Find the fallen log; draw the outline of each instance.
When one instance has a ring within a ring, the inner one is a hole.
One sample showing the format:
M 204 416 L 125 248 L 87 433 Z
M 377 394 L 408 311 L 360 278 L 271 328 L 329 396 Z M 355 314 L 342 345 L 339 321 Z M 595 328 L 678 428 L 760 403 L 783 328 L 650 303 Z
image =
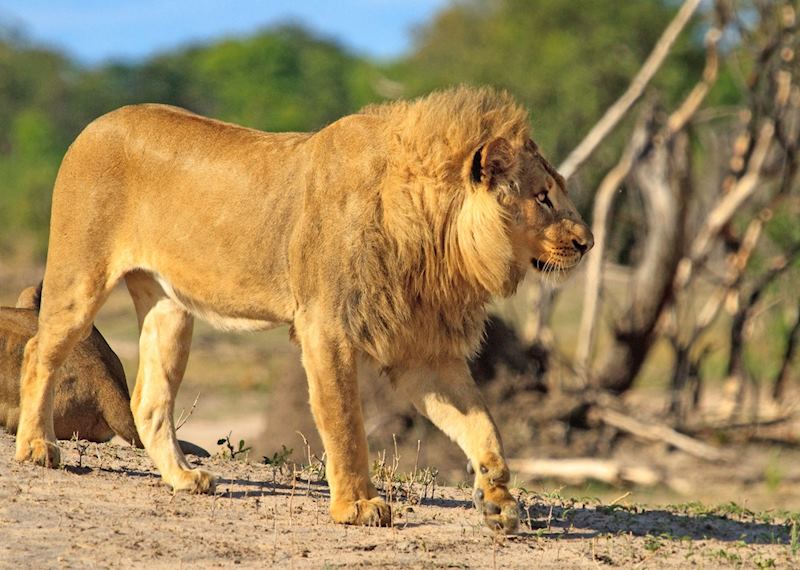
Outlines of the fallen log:
M 633 485 L 650 487 L 658 485 L 665 485 L 676 492 L 685 493 L 691 489 L 689 483 L 683 479 L 671 477 L 649 466 L 636 466 L 624 465 L 614 460 L 586 458 L 552 459 L 535 459 L 513 458 L 508 460 L 509 468 L 525 478 L 535 480 L 545 480 L 552 479 L 573 485 L 579 485 L 591 480 L 613 485 Z
M 728 459 L 727 454 L 712 446 L 679 432 L 664 424 L 656 423 L 646 423 L 612 409 L 598 407 L 589 412 L 593 418 L 619 430 L 627 432 L 634 436 L 647 441 L 661 441 L 698 458 L 713 461 L 722 461 Z

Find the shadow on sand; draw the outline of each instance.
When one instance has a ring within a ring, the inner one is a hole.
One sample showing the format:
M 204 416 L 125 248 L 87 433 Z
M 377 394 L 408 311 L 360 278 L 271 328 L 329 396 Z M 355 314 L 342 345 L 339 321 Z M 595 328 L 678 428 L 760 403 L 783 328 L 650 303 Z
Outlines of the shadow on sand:
M 750 544 L 791 544 L 791 524 L 763 522 L 743 513 L 739 520 L 733 520 L 733 515 L 705 512 L 696 514 L 676 512 L 655 508 L 651 510 L 640 507 L 633 508 L 612 506 L 580 507 L 551 506 L 545 503 L 537 503 L 523 507 L 523 525 L 542 537 L 584 539 L 609 534 L 629 534 L 636 536 L 668 537 L 674 539 L 704 540 L 709 539 Z

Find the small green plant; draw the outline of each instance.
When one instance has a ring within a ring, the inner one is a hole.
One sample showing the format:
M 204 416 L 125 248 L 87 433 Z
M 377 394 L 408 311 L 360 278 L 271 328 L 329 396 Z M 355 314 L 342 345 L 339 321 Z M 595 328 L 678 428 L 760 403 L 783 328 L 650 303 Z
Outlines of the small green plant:
M 791 524 L 790 535 L 790 547 L 793 558 L 797 555 L 798 550 L 800 550 L 800 543 L 798 540 L 798 520 L 793 520 Z
M 723 549 L 719 549 L 713 553 L 714 556 L 727 562 L 735 564 L 741 564 L 742 560 L 741 556 L 735 552 L 729 552 Z
M 248 446 L 246 447 L 243 439 L 240 439 L 238 443 L 238 448 L 235 448 L 230 438 L 233 432 L 229 432 L 229 434 L 223 438 L 217 439 L 217 445 L 225 445 L 228 450 L 223 450 L 223 455 L 225 455 L 231 460 L 235 459 L 239 456 L 245 456 L 252 448 Z
M 637 507 L 632 505 L 612 504 L 606 505 L 598 504 L 596 507 L 596 512 L 604 514 L 612 514 L 616 512 L 621 512 L 636 513 Z
M 433 499 L 438 475 L 438 469 L 431 467 L 419 468 L 419 458 L 421 442 L 417 441 L 417 453 L 413 471 L 409 473 L 400 473 L 398 469 L 400 460 L 396 440 L 394 438 L 394 455 L 389 461 L 385 450 L 378 455 L 372 466 L 372 476 L 375 480 L 375 484 L 386 496 L 388 501 L 400 500 L 412 504 L 418 504 L 427 499 Z
M 285 472 L 292 472 L 295 468 L 294 463 L 289 460 L 293 452 L 293 448 L 288 448 L 282 444 L 281 446 L 281 450 L 273 453 L 272 456 L 263 456 L 263 463 L 271 468 L 273 483 L 277 481 L 278 474 L 284 475 Z
M 731 501 L 731 502 L 725 503 L 718 506 L 714 510 L 714 514 L 723 517 L 738 517 L 740 520 L 746 517 L 754 518 L 756 513 Z
M 756 565 L 759 569 L 776 568 L 776 561 L 772 558 L 767 559 L 757 559 L 754 561 Z
M 664 545 L 659 537 L 651 535 L 645 535 L 645 543 L 644 545 L 645 549 L 651 552 L 656 552 Z
M 282 444 L 280 451 L 276 451 L 271 457 L 267 456 L 263 456 L 263 463 L 276 469 L 281 470 L 289 464 L 289 460 L 293 452 L 293 448 L 288 448 Z
M 301 431 L 295 432 L 300 436 L 304 443 L 307 463 L 305 465 L 301 465 L 299 473 L 302 479 L 307 481 L 309 491 L 310 493 L 310 485 L 312 480 L 319 481 L 325 481 L 326 475 L 325 455 L 323 451 L 322 457 L 318 457 L 312 452 L 310 443 L 306 437 Z

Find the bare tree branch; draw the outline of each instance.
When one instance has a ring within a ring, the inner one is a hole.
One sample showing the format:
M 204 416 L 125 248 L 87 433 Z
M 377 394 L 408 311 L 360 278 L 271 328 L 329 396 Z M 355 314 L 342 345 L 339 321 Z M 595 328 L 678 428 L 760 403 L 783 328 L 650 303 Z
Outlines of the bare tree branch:
M 689 251 L 688 256 L 681 260 L 675 279 L 674 290 L 683 290 L 691 279 L 693 267 L 705 260 L 712 248 L 715 239 L 722 229 L 738 210 L 752 195 L 758 187 L 758 183 L 761 178 L 761 171 L 774 135 L 774 123 L 770 120 L 765 120 L 749 162 L 747 172 L 736 184 L 716 205 L 706 218 L 695 238 Z
M 635 436 L 648 441 L 662 441 L 696 457 L 711 461 L 725 460 L 726 455 L 716 448 L 676 431 L 668 426 L 663 424 L 646 423 L 611 409 L 601 408 L 596 412 L 599 419 L 605 424 L 630 433 Z
M 687 24 L 699 5 L 701 0 L 685 0 L 679 11 L 658 40 L 651 53 L 625 92 L 606 112 L 581 142 L 559 166 L 558 170 L 565 178 L 569 178 L 586 160 L 596 148 L 608 135 L 642 94 L 647 85 L 661 66 L 678 36 Z
M 662 144 L 652 144 L 634 165 L 631 175 L 643 199 L 646 222 L 648 230 L 622 309 L 617 312 L 612 327 L 613 341 L 591 373 L 591 380 L 595 386 L 616 393 L 624 392 L 631 387 L 656 337 L 656 326 L 663 308 L 671 298 L 674 275 L 683 250 L 685 213 L 691 188 L 691 153 L 687 134 L 682 131 Z
M 800 252 L 800 244 L 795 244 L 786 255 L 780 257 L 775 260 L 769 270 L 760 275 L 744 303 L 741 303 L 733 318 L 729 335 L 730 348 L 727 369 L 727 381 L 731 386 L 735 386 L 735 400 L 731 412 L 731 416 L 736 415 L 741 408 L 744 400 L 747 377 L 744 362 L 744 347 L 747 325 L 754 317 L 755 307 L 768 287 L 790 267 L 793 260 Z
M 615 192 L 640 156 L 648 143 L 664 144 L 683 128 L 698 110 L 700 105 L 716 80 L 719 63 L 717 45 L 722 36 L 722 29 L 727 23 L 727 18 L 722 17 L 707 33 L 705 38 L 706 52 L 706 63 L 702 77 L 682 103 L 668 118 L 665 128 L 650 140 L 645 136 L 646 132 L 639 123 L 619 162 L 606 176 L 601 183 L 596 195 L 593 213 L 593 233 L 595 237 L 595 246 L 589 255 L 582 315 L 576 352 L 576 365 L 579 370 L 587 371 L 593 346 L 599 299 L 602 287 L 602 264 L 605 251 L 608 217 Z
M 589 360 L 594 342 L 594 332 L 598 309 L 598 303 L 602 286 L 602 266 L 604 259 L 609 214 L 614 197 L 631 168 L 649 140 L 646 124 L 652 111 L 648 112 L 639 122 L 617 165 L 609 171 L 602 181 L 596 194 L 592 219 L 592 231 L 596 244 L 588 256 L 584 292 L 584 298 L 575 361 L 576 367 L 580 370 L 588 370 Z

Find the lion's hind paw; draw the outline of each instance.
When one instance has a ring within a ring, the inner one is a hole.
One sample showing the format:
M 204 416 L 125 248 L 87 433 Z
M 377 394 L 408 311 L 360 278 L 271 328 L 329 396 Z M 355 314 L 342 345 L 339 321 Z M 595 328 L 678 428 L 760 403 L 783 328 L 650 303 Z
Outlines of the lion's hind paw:
M 54 441 L 38 438 L 28 442 L 18 441 L 17 450 L 14 458 L 19 461 L 30 461 L 38 465 L 46 467 L 55 468 L 59 467 L 60 463 L 60 451 L 58 446 Z

